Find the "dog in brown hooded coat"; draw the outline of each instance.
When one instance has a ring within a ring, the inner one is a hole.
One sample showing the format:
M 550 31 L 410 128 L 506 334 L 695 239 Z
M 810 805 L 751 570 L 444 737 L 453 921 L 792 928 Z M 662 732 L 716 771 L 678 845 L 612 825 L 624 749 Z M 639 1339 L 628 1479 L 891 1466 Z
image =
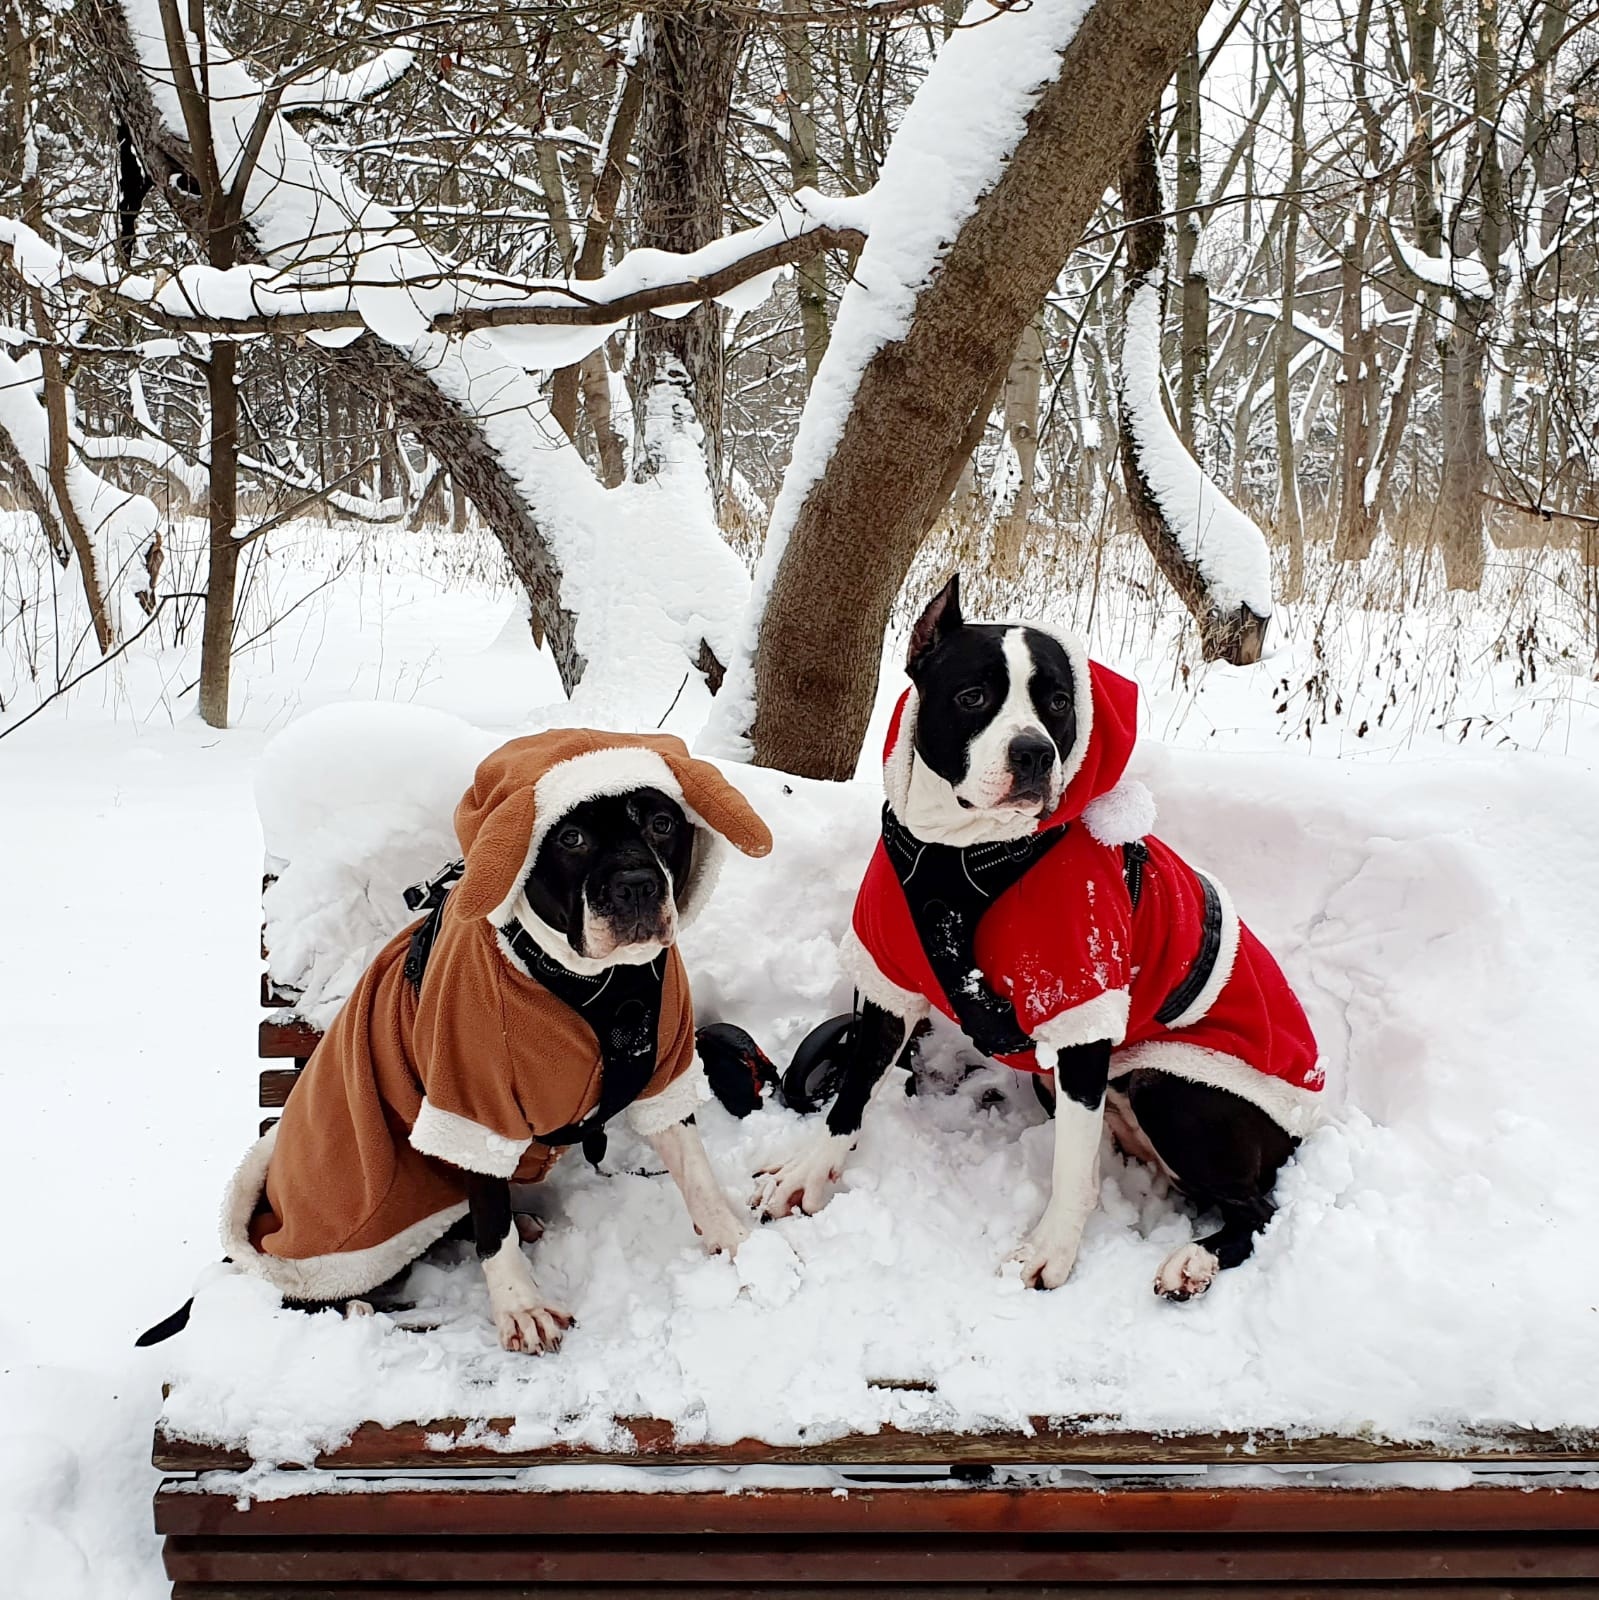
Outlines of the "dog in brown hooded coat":
M 512 741 L 484 759 L 455 816 L 465 869 L 439 908 L 389 941 L 355 989 L 301 1074 L 279 1123 L 249 1151 L 226 1196 L 222 1239 L 232 1262 L 271 1281 L 292 1302 L 350 1301 L 387 1282 L 469 1212 L 501 1342 L 507 1349 L 553 1350 L 570 1320 L 535 1283 L 511 1215 L 509 1183 L 541 1180 L 569 1144 L 603 1145 L 603 1123 L 620 1111 L 654 1147 L 677 1184 L 707 1250 L 734 1253 L 749 1231 L 716 1184 L 692 1117 L 707 1092 L 695 1051 L 691 991 L 675 942 L 679 927 L 704 904 L 726 845 L 756 857 L 770 851 L 770 833 L 741 794 L 673 737 L 562 729 Z

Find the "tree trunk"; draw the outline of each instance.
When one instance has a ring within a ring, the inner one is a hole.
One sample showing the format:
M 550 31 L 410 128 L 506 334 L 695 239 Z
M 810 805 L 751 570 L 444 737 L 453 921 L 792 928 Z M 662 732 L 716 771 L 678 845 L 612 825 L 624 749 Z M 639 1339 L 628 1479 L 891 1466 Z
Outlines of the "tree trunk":
M 1222 659 L 1241 666 L 1260 660 L 1268 620 L 1241 605 L 1227 610 L 1218 605 L 1198 564 L 1185 552 L 1161 509 L 1139 463 L 1128 404 L 1123 400 L 1120 419 L 1120 456 L 1128 499 L 1136 528 L 1173 589 L 1199 627 L 1202 653 L 1206 660 Z M 1143 283 L 1158 283 L 1164 256 L 1164 232 L 1158 150 L 1153 124 L 1146 124 L 1127 156 L 1118 180 L 1126 225 L 1126 302 Z
M 1201 461 L 1205 453 L 1196 439 L 1208 383 L 1209 337 L 1209 283 L 1197 255 L 1202 223 L 1198 205 L 1202 183 L 1200 69 L 1197 35 L 1191 42 L 1178 69 L 1176 119 L 1177 150 L 1175 242 L 1175 277 L 1181 293 L 1181 334 L 1178 403 L 1179 432 L 1184 444 Z
M 237 500 L 238 400 L 235 380 L 237 346 L 231 340 L 213 339 L 207 370 L 207 390 L 211 421 L 209 480 L 209 563 L 203 619 L 198 713 L 208 725 L 221 729 L 228 726 L 238 544 L 235 536 Z
M 1283 598 L 1296 603 L 1303 593 L 1305 556 L 1303 518 L 1296 468 L 1296 452 L 1290 404 L 1290 363 L 1295 337 L 1299 202 L 1306 156 L 1304 113 L 1306 78 L 1302 24 L 1298 0 L 1285 0 L 1282 12 L 1294 69 L 1290 166 L 1283 234 L 1281 304 L 1274 351 L 1273 396 L 1279 471 L 1278 534 L 1289 543 L 1289 568 Z
M 985 412 L 1023 329 L 1042 303 L 1204 13 L 1204 0 L 1099 0 L 1087 10 L 998 180 L 962 223 L 939 267 L 919 291 L 906 335 L 879 348 L 865 367 L 826 472 L 807 492 L 781 556 L 760 628 L 754 664 L 757 710 L 752 731 L 755 760 L 812 777 L 841 779 L 853 775 L 875 695 L 879 662 L 893 601 L 919 546 L 959 476 L 963 447 L 980 406 Z
M 1003 401 L 1006 437 L 1015 455 L 1018 480 L 1013 494 L 996 524 L 994 558 L 996 573 L 1003 580 L 1015 582 L 1021 575 L 1024 543 L 1034 504 L 1039 420 L 1043 365 L 1043 313 L 1042 309 L 1023 331 L 1004 382 Z
M 78 560 L 79 572 L 97 644 L 103 656 L 113 644 L 113 628 L 103 586 L 108 576 L 100 572 L 94 544 L 70 495 L 70 405 L 60 354 L 42 291 L 32 287 L 27 297 L 40 345 L 41 372 L 47 431 L 47 476 L 56 515 Z M 21 162 L 22 221 L 37 232 L 44 232 L 44 203 L 29 126 L 29 109 L 32 103 L 29 41 L 24 31 L 20 0 L 6 6 L 6 34 L 11 133 Z M 51 516 L 41 514 L 42 529 L 61 555 L 58 532 Z
M 744 30 L 743 22 L 714 5 L 699 5 L 645 16 L 640 69 L 647 77 L 637 136 L 639 167 L 636 195 L 639 246 L 676 251 L 693 251 L 721 236 L 728 116 Z M 722 312 L 708 303 L 679 318 L 642 315 L 636 323 L 633 383 L 635 406 L 634 478 L 642 482 L 661 471 L 673 433 L 697 434 L 714 500 L 721 484 L 720 438 L 723 396 Z
M 792 183 L 795 189 L 817 186 L 819 173 L 814 112 L 815 82 L 811 40 L 803 21 L 795 21 L 784 28 L 785 80 L 785 106 L 789 127 L 788 143 Z M 813 381 L 829 338 L 826 298 L 826 261 L 820 255 L 797 265 L 794 274 L 808 384 Z M 784 11 L 802 13 L 809 9 L 807 0 L 784 0 Z

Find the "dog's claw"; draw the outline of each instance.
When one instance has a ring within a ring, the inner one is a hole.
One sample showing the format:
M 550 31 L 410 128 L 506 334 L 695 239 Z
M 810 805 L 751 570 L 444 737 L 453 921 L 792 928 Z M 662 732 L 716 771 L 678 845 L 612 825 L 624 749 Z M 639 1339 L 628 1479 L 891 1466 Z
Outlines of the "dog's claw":
M 851 1146 L 850 1137 L 827 1134 L 816 1139 L 807 1147 L 784 1162 L 763 1168 L 756 1174 L 757 1186 L 750 1203 L 764 1222 L 792 1215 L 797 1208 L 809 1216 L 827 1204 L 842 1173 L 844 1160 Z
M 1208 1290 L 1220 1269 L 1219 1259 L 1201 1243 L 1192 1242 L 1181 1247 L 1166 1258 L 1155 1276 L 1153 1287 L 1156 1294 L 1165 1299 L 1181 1302 L 1196 1298 Z
M 531 1305 L 497 1311 L 495 1315 L 496 1326 L 502 1348 L 508 1351 L 540 1354 L 557 1350 L 564 1334 L 574 1323 L 571 1315 L 557 1308 L 543 1305 Z
M 1022 1282 L 1025 1287 L 1037 1289 L 1056 1289 L 1066 1282 L 1074 1266 L 1077 1253 L 1075 1245 L 1069 1246 L 1034 1233 L 1022 1242 L 1006 1260 L 1020 1264 Z
M 724 1255 L 731 1259 L 735 1257 L 739 1248 L 750 1236 L 752 1231 L 749 1225 L 729 1209 L 723 1216 L 707 1222 L 696 1222 L 694 1226 L 706 1252 L 711 1255 Z

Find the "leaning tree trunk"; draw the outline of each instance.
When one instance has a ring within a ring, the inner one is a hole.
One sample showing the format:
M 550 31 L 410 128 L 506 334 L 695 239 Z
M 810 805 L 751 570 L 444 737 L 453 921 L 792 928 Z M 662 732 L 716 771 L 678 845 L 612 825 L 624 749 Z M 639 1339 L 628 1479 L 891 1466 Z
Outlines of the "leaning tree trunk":
M 1162 572 L 1198 626 L 1203 657 L 1244 665 L 1259 661 L 1268 620 L 1241 603 L 1233 607 L 1219 604 L 1202 569 L 1169 523 L 1140 464 L 1137 443 L 1133 433 L 1132 412 L 1124 393 L 1120 411 L 1120 461 L 1134 524 Z M 1128 304 L 1141 284 L 1158 281 L 1165 251 L 1158 150 L 1153 124 L 1146 123 L 1127 155 L 1120 178 L 1120 191 L 1127 232 L 1126 300 Z M 1159 395 L 1149 397 L 1158 407 Z
M 697 5 L 646 16 L 638 70 L 647 76 L 636 138 L 638 173 L 635 185 L 638 246 L 683 252 L 712 243 L 722 232 L 728 116 L 744 30 L 743 21 L 713 5 Z M 646 313 L 637 320 L 634 357 L 635 437 L 633 475 L 640 482 L 660 472 L 672 432 L 697 432 L 713 497 L 721 484 L 720 440 L 723 396 L 722 312 L 715 304 L 703 304 L 683 317 L 665 318 Z
M 807 492 L 785 544 L 760 626 L 754 661 L 756 706 L 752 737 L 755 760 L 812 777 L 840 779 L 853 775 L 875 696 L 882 643 L 895 597 L 919 546 L 957 481 L 968 440 L 991 406 L 1021 332 L 1046 297 L 1206 9 L 1204 0 L 1096 0 L 1083 17 L 1000 176 L 961 224 L 940 264 L 918 290 L 906 334 L 881 346 L 866 364 L 825 472 Z M 1008 25 L 1003 13 L 987 26 Z

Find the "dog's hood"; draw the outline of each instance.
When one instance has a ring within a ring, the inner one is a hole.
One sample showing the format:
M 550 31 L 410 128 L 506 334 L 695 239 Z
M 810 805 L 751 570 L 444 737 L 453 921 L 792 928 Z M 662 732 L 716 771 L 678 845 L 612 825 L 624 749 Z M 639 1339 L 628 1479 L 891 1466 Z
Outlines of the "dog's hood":
M 1076 741 L 1062 759 L 1066 782 L 1058 808 L 1023 831 L 1038 831 L 1078 818 L 1096 801 L 1110 794 L 1121 782 L 1136 742 L 1138 685 L 1089 658 L 1077 637 L 1028 624 L 1033 631 L 1050 634 L 1065 648 L 1072 669 L 1076 717 Z M 914 685 L 902 695 L 892 714 L 884 751 L 884 792 L 893 811 L 904 821 L 910 790 L 918 700 Z M 1151 820 L 1126 837 L 1136 837 L 1153 824 Z M 1089 818 L 1096 834 L 1102 830 Z
M 615 733 L 564 728 L 510 740 L 479 763 L 473 783 L 456 808 L 454 822 L 467 870 L 452 894 L 462 915 L 484 917 L 498 928 L 510 917 L 543 839 L 561 818 L 582 802 L 647 786 L 658 789 L 680 804 L 697 831 L 687 884 L 678 902 L 679 923 L 688 922 L 707 900 L 727 844 L 754 858 L 768 854 L 772 844 L 770 831 L 745 798 L 711 763 L 691 756 L 682 741 L 671 735 Z

